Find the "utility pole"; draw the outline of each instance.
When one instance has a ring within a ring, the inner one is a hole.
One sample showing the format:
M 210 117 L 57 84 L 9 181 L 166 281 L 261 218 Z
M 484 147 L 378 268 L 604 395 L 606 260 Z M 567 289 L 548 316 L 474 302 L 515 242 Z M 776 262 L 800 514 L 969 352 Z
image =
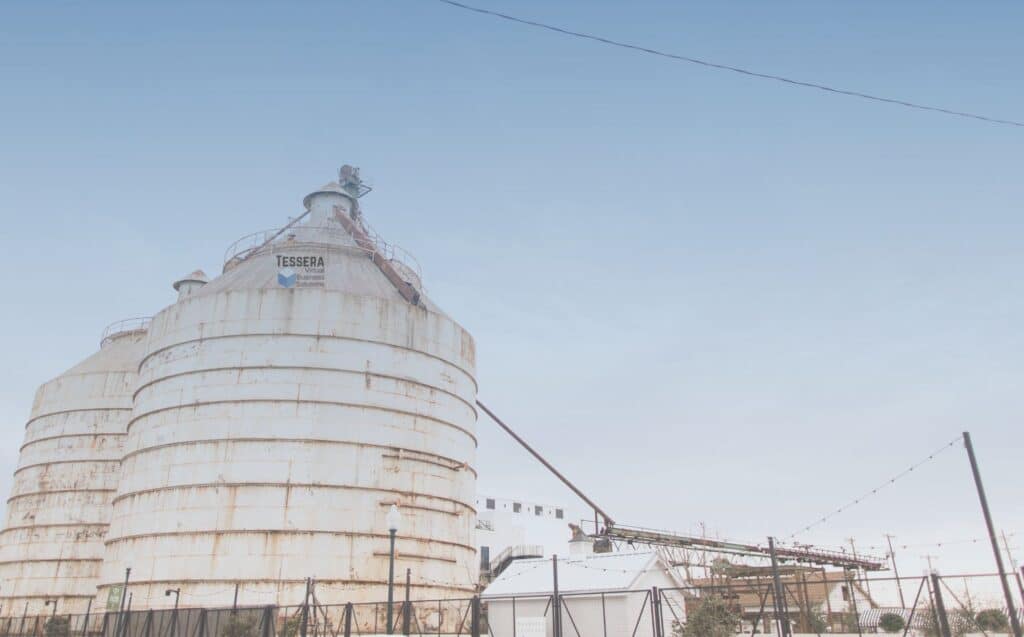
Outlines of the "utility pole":
M 905 609 L 906 607 L 900 578 L 896 562 L 894 549 L 892 543 L 893 536 L 888 533 L 884 535 L 886 538 L 888 543 L 890 560 L 892 564 L 895 577 L 901 605 L 901 608 Z
M 970 433 L 965 431 L 963 435 L 964 444 L 967 451 L 980 503 L 992 546 L 1009 615 L 1014 636 L 1023 637 L 1020 620 L 1014 605 L 996 535 L 992 518 L 971 439 Z
M 929 554 L 926 554 L 921 557 L 925 558 L 928 564 L 928 572 L 929 574 L 934 572 L 933 559 L 938 559 L 938 556 Z
M 1022 582 L 1021 575 L 1018 571 L 1018 565 L 1012 554 L 1007 538 L 1005 530 L 1001 532 L 1004 547 L 1015 577 L 1023 604 L 1024 602 L 1024 582 Z
M 703 571 L 705 577 L 708 577 L 707 558 L 707 551 L 700 551 L 700 565 Z M 700 535 L 702 539 L 706 539 L 706 525 L 704 521 L 699 521 L 698 525 L 700 529 Z M 712 575 L 712 584 L 714 584 L 713 577 Z
M 870 584 L 867 579 L 867 574 L 860 569 L 857 569 L 857 582 L 863 581 L 865 585 L 866 591 L 869 597 L 871 596 Z M 856 560 L 858 556 L 855 545 L 855 541 L 852 537 L 847 539 L 850 544 L 853 557 Z

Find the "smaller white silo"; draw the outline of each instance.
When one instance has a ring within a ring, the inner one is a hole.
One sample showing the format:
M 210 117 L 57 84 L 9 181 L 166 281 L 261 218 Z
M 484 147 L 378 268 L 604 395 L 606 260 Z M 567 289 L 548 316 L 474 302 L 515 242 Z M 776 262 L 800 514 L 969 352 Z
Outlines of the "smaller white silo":
M 81 613 L 95 596 L 98 571 L 110 518 L 110 503 L 117 486 L 127 426 L 149 319 L 127 319 L 105 329 L 99 351 L 39 388 L 28 420 L 10 495 L 4 529 L 0 533 L 0 601 L 3 617 L 48 613 L 53 609 L 44 607 L 45 600 L 56 599 L 59 613 Z

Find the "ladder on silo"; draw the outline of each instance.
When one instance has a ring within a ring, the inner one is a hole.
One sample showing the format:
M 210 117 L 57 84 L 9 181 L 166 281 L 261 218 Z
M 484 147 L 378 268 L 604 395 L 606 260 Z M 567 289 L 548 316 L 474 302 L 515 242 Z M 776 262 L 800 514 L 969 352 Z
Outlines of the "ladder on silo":
M 367 233 L 360 224 L 350 218 L 341 207 L 336 206 L 334 209 L 336 218 L 354 239 L 359 247 L 367 251 L 373 262 L 406 301 L 413 305 L 418 305 L 420 301 L 420 294 L 416 287 L 402 277 L 387 258 L 380 251 L 377 244 Z

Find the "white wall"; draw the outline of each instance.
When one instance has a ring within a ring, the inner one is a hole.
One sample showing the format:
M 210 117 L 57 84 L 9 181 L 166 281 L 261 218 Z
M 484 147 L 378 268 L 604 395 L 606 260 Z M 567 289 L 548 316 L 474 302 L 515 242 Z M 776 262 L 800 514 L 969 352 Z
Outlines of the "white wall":
M 637 578 L 629 592 L 568 594 L 563 596 L 562 620 L 564 637 L 574 637 L 578 633 L 583 637 L 614 637 L 633 634 L 640 635 L 652 635 L 652 621 L 651 600 L 648 591 L 654 586 L 671 590 L 677 583 L 664 571 L 656 568 L 646 572 Z M 513 637 L 513 602 L 509 599 L 488 600 L 490 630 L 494 637 Z M 552 612 L 549 606 L 549 597 L 515 600 L 515 617 L 545 617 L 547 637 L 553 634 L 551 624 Z M 676 615 L 685 621 L 685 614 L 682 593 L 670 590 L 664 594 L 671 598 Z M 670 634 L 675 616 L 663 605 L 662 621 L 665 635 Z
M 488 547 L 492 559 L 508 546 L 523 545 L 539 545 L 544 547 L 544 556 L 568 554 L 568 541 L 570 537 L 568 523 L 573 522 L 569 510 L 559 505 L 544 504 L 521 499 L 498 498 L 481 494 L 476 497 L 476 504 L 479 523 L 477 530 L 477 547 Z M 487 499 L 494 500 L 495 509 L 487 509 Z M 540 516 L 535 513 L 537 505 L 543 510 Z M 518 502 L 520 511 L 513 510 Z M 557 517 L 558 511 L 562 511 L 562 518 Z

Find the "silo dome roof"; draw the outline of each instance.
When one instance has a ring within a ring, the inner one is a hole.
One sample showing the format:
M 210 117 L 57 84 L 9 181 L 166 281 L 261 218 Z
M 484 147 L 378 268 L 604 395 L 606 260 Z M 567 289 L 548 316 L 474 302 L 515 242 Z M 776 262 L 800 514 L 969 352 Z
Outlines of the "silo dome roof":
M 194 271 L 178 280 L 173 283 L 173 289 L 178 290 L 182 284 L 192 282 L 205 284 L 209 282 L 209 278 L 202 269 Z
M 310 209 L 310 200 L 315 196 L 321 194 L 338 194 L 350 198 L 352 198 L 350 194 L 344 191 L 338 182 L 332 180 L 317 190 L 305 196 L 303 200 L 303 204 L 306 209 Z

